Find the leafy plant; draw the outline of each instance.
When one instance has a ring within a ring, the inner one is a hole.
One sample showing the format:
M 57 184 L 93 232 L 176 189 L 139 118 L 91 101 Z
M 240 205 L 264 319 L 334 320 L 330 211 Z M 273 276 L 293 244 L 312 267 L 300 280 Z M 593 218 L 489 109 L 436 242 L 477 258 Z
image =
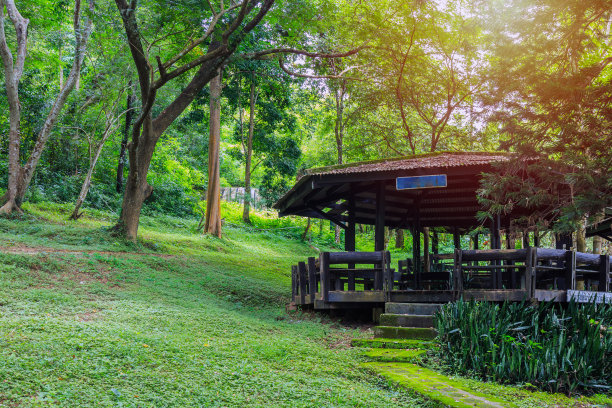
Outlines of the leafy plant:
M 449 370 L 455 373 L 505 383 L 528 383 L 538 388 L 549 391 L 563 391 L 571 394 L 578 390 L 597 391 L 609 391 L 612 385 L 612 332 L 609 327 L 612 320 L 612 304 L 578 304 L 571 302 L 565 307 L 550 302 L 532 306 L 525 302 L 496 304 L 491 302 L 460 301 L 445 306 L 434 316 L 440 347 L 439 356 Z

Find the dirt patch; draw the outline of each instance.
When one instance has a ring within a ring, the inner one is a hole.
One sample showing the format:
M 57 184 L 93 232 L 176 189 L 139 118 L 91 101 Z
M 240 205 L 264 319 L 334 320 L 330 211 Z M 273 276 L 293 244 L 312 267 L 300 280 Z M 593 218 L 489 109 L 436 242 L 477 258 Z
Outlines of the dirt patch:
M 98 310 L 93 310 L 88 312 L 82 313 L 77 315 L 77 319 L 82 322 L 86 322 L 101 319 L 101 317 Z
M 176 257 L 175 255 L 165 254 L 160 254 L 141 252 L 110 251 L 88 250 L 79 250 L 61 249 L 39 246 L 31 247 L 18 244 L 18 245 L 7 247 L 0 247 L 0 253 L 34 255 L 49 253 L 56 253 L 76 255 L 88 254 L 117 255 L 123 256 L 127 255 L 138 256 L 149 256 L 167 259 L 171 259 Z

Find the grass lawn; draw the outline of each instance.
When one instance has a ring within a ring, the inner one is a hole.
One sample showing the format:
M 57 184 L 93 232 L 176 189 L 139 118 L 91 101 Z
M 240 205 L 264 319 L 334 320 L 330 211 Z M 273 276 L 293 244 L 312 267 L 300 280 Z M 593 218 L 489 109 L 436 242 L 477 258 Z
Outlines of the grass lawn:
M 70 207 L 51 204 L 26 205 L 27 214 L 15 220 L 0 219 L 0 406 L 15 407 L 61 406 L 182 407 L 194 406 L 211 407 L 415 407 L 431 405 L 359 368 L 364 359 L 358 350 L 347 347 L 350 338 L 368 335 L 357 329 L 351 329 L 318 315 L 285 312 L 290 285 L 290 264 L 315 252 L 308 245 L 264 231 L 248 231 L 244 228 L 227 226 L 223 239 L 204 237 L 195 230 L 196 221 L 165 217 L 143 217 L 140 230 L 141 242 L 134 244 L 115 240 L 105 231 L 115 217 L 98 211 L 77 222 L 66 221 Z

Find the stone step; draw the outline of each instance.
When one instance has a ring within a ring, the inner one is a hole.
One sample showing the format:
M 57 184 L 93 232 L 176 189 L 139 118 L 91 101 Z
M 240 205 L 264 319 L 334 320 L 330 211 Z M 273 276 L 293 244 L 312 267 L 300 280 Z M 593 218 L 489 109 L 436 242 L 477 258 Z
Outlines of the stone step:
M 460 381 L 415 364 L 401 363 L 368 362 L 365 366 L 394 382 L 444 406 L 458 408 L 470 408 L 474 407 L 483 408 L 492 408 L 515 407 L 514 402 L 502 399 L 496 395 L 486 394 L 470 387 Z
M 424 340 L 402 339 L 373 338 L 375 339 L 353 339 L 350 344 L 354 347 L 361 347 L 381 349 L 431 349 L 435 347 L 435 343 Z
M 428 315 L 433 315 L 443 304 L 429 303 L 397 303 L 389 302 L 385 304 L 385 313 L 394 314 L 405 314 Z
M 378 326 L 374 328 L 374 336 L 377 338 L 408 339 L 423 340 L 430 340 L 436 338 L 437 332 L 432 328 L 399 327 L 387 326 Z
M 409 362 L 418 363 L 422 358 L 422 356 L 428 351 L 421 349 L 387 349 L 376 348 L 365 351 L 364 355 L 369 359 L 373 361 L 386 362 Z
M 429 328 L 433 327 L 433 318 L 431 315 L 401 314 L 395 314 L 385 313 L 380 316 L 380 324 L 383 326 L 416 327 L 417 328 Z

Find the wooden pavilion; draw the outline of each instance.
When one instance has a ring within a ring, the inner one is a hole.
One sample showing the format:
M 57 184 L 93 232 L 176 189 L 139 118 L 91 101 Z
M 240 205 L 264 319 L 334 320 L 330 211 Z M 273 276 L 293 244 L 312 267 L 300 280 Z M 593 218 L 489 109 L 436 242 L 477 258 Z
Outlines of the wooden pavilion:
M 483 152 L 442 152 L 402 158 L 310 169 L 274 206 L 281 216 L 292 215 L 325 219 L 345 230 L 345 253 L 323 253 L 318 260 L 313 258 L 294 266 L 294 298 L 298 304 L 310 304 L 318 308 L 355 307 L 389 301 L 428 302 L 448 301 L 464 296 L 495 300 L 534 298 L 563 301 L 568 298 L 568 290 L 576 290 L 576 279 L 581 279 L 600 292 L 609 290 L 609 257 L 586 254 L 578 255 L 570 249 L 571 237 L 558 238 L 556 250 L 538 248 L 537 237 L 534 248 L 502 250 L 500 230 L 508 228 L 512 220 L 528 213 L 526 209 L 516 208 L 510 213 L 495 217 L 484 224 L 476 215 L 482 208 L 477 199 L 482 174 L 494 171 L 496 164 L 514 159 L 511 154 Z M 384 249 L 384 227 L 407 229 L 413 232 L 413 258 L 399 261 L 397 271 L 391 268 L 390 256 Z M 436 233 L 432 238 L 432 255 L 428 249 L 429 234 L 424 236 L 425 250 L 421 257 L 420 235 L 425 227 L 454 234 L 455 254 L 437 254 Z M 482 226 L 490 232 L 490 249 L 483 251 L 476 246 L 474 250 L 461 250 L 460 235 Z M 375 232 L 375 253 L 355 253 L 355 224 L 373 224 Z

